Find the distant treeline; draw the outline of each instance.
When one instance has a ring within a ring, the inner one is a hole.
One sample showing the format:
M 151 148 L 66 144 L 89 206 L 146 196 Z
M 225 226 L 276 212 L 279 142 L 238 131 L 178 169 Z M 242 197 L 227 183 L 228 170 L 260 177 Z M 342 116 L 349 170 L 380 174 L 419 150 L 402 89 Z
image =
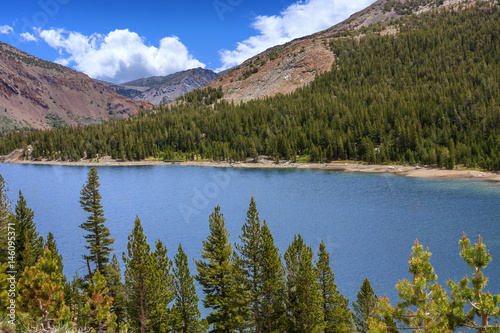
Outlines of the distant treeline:
M 174 106 L 162 106 L 126 120 L 117 120 L 94 126 L 58 129 L 47 131 L 20 131 L 1 134 L 0 153 L 5 154 L 27 145 L 33 145 L 32 158 L 73 160 L 106 155 L 125 160 L 137 160 L 152 157 L 168 160 L 182 159 L 243 160 L 264 155 L 294 161 L 301 157 L 314 162 L 344 160 L 356 160 L 371 163 L 391 163 L 424 164 L 452 168 L 456 165 L 493 170 L 500 170 L 500 11 L 496 1 L 484 1 L 467 8 L 444 9 L 426 14 L 409 16 L 362 30 L 363 36 L 344 32 L 330 41 L 330 46 L 336 57 L 332 70 L 321 75 L 311 84 L 292 93 L 235 105 L 222 100 L 215 102 L 222 94 L 219 89 L 198 90 L 187 95 Z M 380 33 L 388 29 L 396 34 Z

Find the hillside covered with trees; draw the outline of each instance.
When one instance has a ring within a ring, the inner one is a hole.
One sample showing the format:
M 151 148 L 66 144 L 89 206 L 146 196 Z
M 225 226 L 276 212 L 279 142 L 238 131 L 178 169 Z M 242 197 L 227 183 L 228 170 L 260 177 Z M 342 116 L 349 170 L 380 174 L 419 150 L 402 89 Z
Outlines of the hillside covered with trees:
M 192 92 L 173 105 L 159 107 L 126 120 L 117 120 L 98 125 L 85 127 L 69 127 L 48 131 L 23 131 L 3 133 L 0 140 L 0 154 L 8 154 L 15 149 L 32 145 L 32 158 L 72 160 L 107 155 L 124 160 L 139 160 L 149 157 L 167 160 L 178 159 L 240 160 L 265 155 L 293 161 L 302 156 L 314 161 L 354 160 L 375 163 L 392 162 L 433 165 L 452 168 L 456 165 L 493 170 L 500 170 L 500 12 L 497 1 L 480 1 L 474 4 L 464 4 L 419 15 L 405 16 L 396 21 L 380 23 L 356 32 L 341 32 L 329 42 L 336 57 L 332 70 L 319 76 L 313 83 L 290 94 L 235 105 L 220 99 L 221 91 L 211 88 Z

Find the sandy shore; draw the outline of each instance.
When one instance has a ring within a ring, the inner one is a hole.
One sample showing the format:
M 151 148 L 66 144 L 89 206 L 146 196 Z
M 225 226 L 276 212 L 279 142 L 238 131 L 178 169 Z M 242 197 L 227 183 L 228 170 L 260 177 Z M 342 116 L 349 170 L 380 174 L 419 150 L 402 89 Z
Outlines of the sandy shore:
M 12 160 L 4 161 L 4 163 L 52 165 L 79 166 L 141 166 L 164 165 L 198 166 L 215 167 L 227 167 L 244 168 L 305 169 L 328 170 L 350 172 L 379 173 L 391 173 L 403 176 L 428 178 L 455 179 L 464 178 L 481 179 L 493 181 L 500 183 L 500 173 L 496 173 L 476 170 L 451 170 L 398 165 L 372 165 L 357 163 L 334 162 L 330 163 L 299 163 L 283 162 L 277 165 L 274 161 L 267 159 L 261 159 L 257 162 L 233 162 L 215 161 L 211 162 L 205 161 L 171 162 L 155 161 L 129 161 L 123 162 L 111 159 L 110 157 L 104 157 L 97 160 L 82 160 L 77 162 L 57 161 L 38 161 Z

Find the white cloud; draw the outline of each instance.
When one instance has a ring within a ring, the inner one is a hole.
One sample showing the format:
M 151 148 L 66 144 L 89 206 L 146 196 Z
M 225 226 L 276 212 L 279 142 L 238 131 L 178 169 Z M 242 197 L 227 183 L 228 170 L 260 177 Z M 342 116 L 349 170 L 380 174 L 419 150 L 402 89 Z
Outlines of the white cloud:
M 0 34 L 9 34 L 13 32 L 14 31 L 13 28 L 7 25 L 2 25 L 4 26 L 0 26 Z
M 25 41 L 29 42 L 33 42 L 37 41 L 37 38 L 32 34 L 27 32 L 25 33 L 21 33 L 20 35 Z
M 361 0 L 357 1 L 347 0 L 306 0 L 297 2 L 284 9 L 279 15 L 271 16 L 257 16 L 251 26 L 258 32 L 258 34 L 238 43 L 235 50 L 219 50 L 222 67 L 218 71 L 230 68 L 240 64 L 247 59 L 273 46 L 285 43 L 293 39 L 311 34 L 328 28 L 345 19 L 355 12 L 364 8 L 371 4 L 375 0 Z
M 166 75 L 186 69 L 206 66 L 194 58 L 176 36 L 162 38 L 158 47 L 145 45 L 145 40 L 136 33 L 128 30 L 115 30 L 106 35 L 94 34 L 87 36 L 77 32 L 69 32 L 62 29 L 39 30 L 38 35 L 50 46 L 58 50 L 61 57 L 55 61 L 65 65 L 74 64 L 74 68 L 85 73 L 91 77 L 119 83 L 150 76 Z

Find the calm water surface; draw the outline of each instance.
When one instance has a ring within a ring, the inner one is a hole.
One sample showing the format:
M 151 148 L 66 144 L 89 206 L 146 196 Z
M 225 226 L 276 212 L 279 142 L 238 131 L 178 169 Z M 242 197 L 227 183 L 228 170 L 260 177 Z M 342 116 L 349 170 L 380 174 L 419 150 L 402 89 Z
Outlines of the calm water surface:
M 220 205 L 233 243 L 237 241 L 243 225 L 251 196 L 255 198 L 261 219 L 267 221 L 282 255 L 298 232 L 317 253 L 321 239 L 325 240 L 339 289 L 349 300 L 354 300 L 364 278 L 368 276 L 377 295 L 387 294 L 393 304 L 398 296 L 394 288 L 399 278 L 408 278 L 408 260 L 415 237 L 433 253 L 431 260 L 441 283 L 445 284 L 449 277 L 456 281 L 472 271 L 460 259 L 458 241 L 464 230 L 476 243 L 478 234 L 482 235 L 494 259 L 485 274 L 491 277 L 488 288 L 493 293 L 500 293 L 500 185 L 476 180 L 454 180 L 416 179 L 383 174 L 363 174 L 300 170 L 225 169 L 219 168 L 169 166 L 150 166 L 146 167 L 99 167 L 102 201 L 108 226 L 115 241 L 115 252 L 121 262 L 121 253 L 126 250 L 127 235 L 131 232 L 136 214 L 140 217 L 150 244 L 159 238 L 168 246 L 170 258 L 174 256 L 180 241 L 189 258 L 199 258 L 202 242 L 208 235 L 208 217 L 215 205 Z M 16 203 L 18 191 L 22 190 L 29 206 L 34 210 L 37 229 L 45 237 L 49 231 L 53 233 L 64 260 L 64 272 L 70 279 L 77 270 L 82 276 L 86 269 L 81 256 L 86 252 L 83 231 L 78 227 L 87 217 L 78 202 L 81 189 L 86 180 L 89 167 L 16 165 L 2 164 L 0 170 L 10 189 L 9 196 Z M 196 270 L 191 262 L 192 274 Z

